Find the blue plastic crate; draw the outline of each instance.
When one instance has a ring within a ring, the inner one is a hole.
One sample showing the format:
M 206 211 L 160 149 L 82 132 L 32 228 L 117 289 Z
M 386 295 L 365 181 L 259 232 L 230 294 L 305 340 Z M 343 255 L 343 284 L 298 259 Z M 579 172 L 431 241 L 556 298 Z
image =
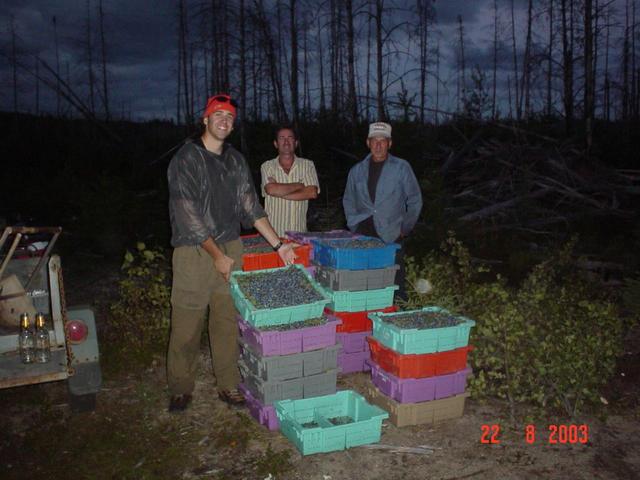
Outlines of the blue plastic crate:
M 395 325 L 384 321 L 385 318 L 416 312 L 432 312 L 452 315 L 447 310 L 436 306 L 431 306 L 418 310 L 390 313 L 371 312 L 368 316 L 373 322 L 373 338 L 388 347 L 401 354 L 426 354 L 451 350 L 467 346 L 471 327 L 475 326 L 475 321 L 462 316 L 451 315 L 462 322 L 454 326 L 424 329 L 402 329 Z
M 230 280 L 231 287 L 231 294 L 235 305 L 242 318 L 247 322 L 256 327 L 287 324 L 300 321 L 308 320 L 322 316 L 324 309 L 331 300 L 322 288 L 301 265 L 290 265 L 292 266 L 264 270 L 250 271 L 246 272 L 236 271 L 232 272 Z M 295 305 L 286 307 L 266 309 L 257 309 L 245 296 L 238 285 L 237 278 L 244 275 L 253 275 L 266 272 L 276 272 L 287 268 L 296 268 L 303 272 L 312 286 L 324 298 L 311 303 Z
M 375 443 L 380 440 L 382 421 L 389 417 L 388 413 L 376 406 L 370 404 L 359 394 L 349 389 L 330 395 L 300 400 L 287 400 L 279 401 L 274 404 L 279 421 L 281 431 L 298 449 L 303 455 L 342 450 L 356 446 Z M 338 424 L 331 423 L 331 419 L 343 419 L 347 417 L 352 420 L 350 423 Z
M 313 257 L 316 264 L 338 269 L 359 270 L 384 268 L 389 267 L 395 264 L 396 251 L 401 247 L 396 243 L 384 244 L 378 248 L 356 248 L 348 247 L 349 242 L 357 240 L 369 240 L 374 241 L 379 240 L 372 237 L 362 237 L 358 239 L 318 240 L 311 240 L 314 252 Z
M 326 295 L 331 299 L 328 308 L 334 311 L 343 312 L 359 312 L 367 310 L 374 310 L 387 308 L 393 305 L 394 293 L 399 287 L 396 285 L 381 289 L 358 291 L 335 291 L 322 287 Z

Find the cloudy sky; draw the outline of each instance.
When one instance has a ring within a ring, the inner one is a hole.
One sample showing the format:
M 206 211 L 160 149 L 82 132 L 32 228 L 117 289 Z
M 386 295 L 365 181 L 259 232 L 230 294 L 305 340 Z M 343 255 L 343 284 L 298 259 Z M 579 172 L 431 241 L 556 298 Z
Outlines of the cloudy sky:
M 177 0 L 103 0 L 111 109 L 115 114 L 122 113 L 135 119 L 168 118 L 175 116 L 177 48 Z M 33 72 L 36 54 L 56 68 L 53 17 L 56 21 L 62 78 L 70 78 L 78 94 L 86 100 L 88 96 L 86 57 L 87 8 L 90 8 L 95 55 L 98 56 L 97 0 L 0 0 L 0 51 L 3 55 L 0 65 L 0 110 L 14 110 L 14 83 L 11 65 L 12 29 L 15 33 L 17 61 Z M 435 0 L 437 20 L 432 39 L 432 46 L 439 44 L 441 53 L 440 90 L 442 108 L 453 108 L 455 104 L 456 82 L 457 16 L 461 15 L 464 23 L 466 64 L 469 69 L 478 64 L 490 74 L 492 60 L 493 0 Z M 510 48 L 510 13 L 508 0 L 498 0 L 501 19 L 501 35 L 505 44 L 500 60 L 502 71 L 499 81 L 504 94 L 507 77 L 512 68 Z M 19 68 L 17 81 L 18 110 L 33 113 L 36 108 L 36 89 L 32 74 Z M 415 45 L 408 43 L 402 29 L 395 32 L 395 41 L 407 51 L 395 59 L 398 68 L 410 69 L 409 58 L 418 54 Z M 526 0 L 516 0 L 516 27 L 519 49 L 524 45 Z M 56 95 L 40 84 L 39 95 L 39 111 L 56 112 Z M 545 1 L 536 0 L 535 5 L 539 12 L 534 39 L 544 40 L 546 33 Z M 197 23 L 196 10 L 201 1 L 188 0 L 192 23 Z M 400 7 L 414 5 L 416 1 L 387 0 L 386 5 Z M 402 21 L 404 15 L 399 7 L 386 21 Z M 624 10 L 624 0 L 615 0 L 619 10 Z M 434 95 L 435 79 L 429 86 L 430 97 Z M 199 95 L 204 98 L 206 94 L 203 88 Z M 265 0 L 266 5 L 274 4 L 272 0 Z M 412 78 L 407 78 L 410 90 Z

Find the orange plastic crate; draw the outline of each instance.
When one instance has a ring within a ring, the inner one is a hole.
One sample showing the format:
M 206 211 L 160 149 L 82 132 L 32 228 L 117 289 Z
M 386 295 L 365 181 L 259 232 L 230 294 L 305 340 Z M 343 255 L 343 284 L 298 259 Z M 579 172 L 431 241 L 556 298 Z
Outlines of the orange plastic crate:
M 274 268 L 283 267 L 284 263 L 279 256 L 277 252 L 268 252 L 264 253 L 243 253 L 243 271 L 250 271 Z M 297 257 L 294 263 L 303 265 L 307 268 L 310 264 L 311 245 L 300 245 L 299 247 L 295 247 L 294 251 Z M 249 238 L 258 237 L 259 234 L 243 236 L 240 238 Z M 291 241 L 286 239 L 280 239 L 285 243 L 291 243 Z
M 372 331 L 372 322 L 368 317 L 369 313 L 374 312 L 391 313 L 397 311 L 397 307 L 394 305 L 383 309 L 355 312 L 344 312 L 340 311 L 336 312 L 327 308 L 325 310 L 325 314 L 336 316 L 343 322 L 337 326 L 336 332 L 352 333 L 357 332 Z
M 473 347 L 470 345 L 452 350 L 442 352 L 427 354 L 400 354 L 391 349 L 386 347 L 372 337 L 367 337 L 371 352 L 371 359 L 379 365 L 384 370 L 400 378 L 423 378 L 453 373 L 465 369 L 467 365 L 467 354 Z

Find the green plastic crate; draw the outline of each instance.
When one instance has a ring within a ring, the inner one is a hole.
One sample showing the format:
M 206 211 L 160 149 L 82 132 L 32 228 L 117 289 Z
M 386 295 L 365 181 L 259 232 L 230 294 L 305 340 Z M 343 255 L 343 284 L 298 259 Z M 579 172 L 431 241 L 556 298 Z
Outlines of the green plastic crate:
M 384 321 L 385 318 L 416 312 L 434 312 L 452 315 L 446 309 L 435 306 L 431 306 L 418 310 L 389 313 L 373 312 L 367 315 L 373 322 L 373 338 L 400 354 L 426 354 L 451 350 L 467 346 L 471 327 L 475 326 L 475 321 L 462 316 L 451 315 L 463 322 L 455 326 L 425 329 L 402 329 L 395 325 Z
M 312 286 L 325 298 L 311 303 L 270 309 L 257 309 L 245 296 L 242 292 L 237 282 L 237 278 L 244 275 L 253 275 L 264 272 L 260 270 L 243 272 L 244 271 L 236 271 L 232 272 L 230 280 L 232 298 L 237 309 L 242 318 L 247 322 L 256 327 L 287 324 L 319 317 L 321 317 L 324 309 L 331 300 L 327 294 L 322 288 L 310 275 L 303 266 L 297 264 L 293 266 L 270 269 L 266 271 L 274 272 L 288 268 L 297 268 L 302 271 L 312 285 Z
M 382 421 L 389 417 L 388 413 L 376 406 L 370 404 L 359 394 L 349 389 L 330 395 L 300 400 L 287 400 L 279 401 L 274 404 L 280 424 L 280 430 L 298 449 L 304 455 L 325 452 L 337 451 L 356 446 L 375 443 L 380 440 Z M 343 418 L 348 417 L 353 421 L 349 423 L 336 425 L 329 420 L 336 418 Z
M 324 287 L 319 286 L 331 300 L 327 307 L 333 311 L 348 312 L 358 312 L 366 310 L 374 310 L 386 308 L 393 305 L 394 293 L 400 286 L 394 285 L 381 289 L 358 291 L 334 291 Z

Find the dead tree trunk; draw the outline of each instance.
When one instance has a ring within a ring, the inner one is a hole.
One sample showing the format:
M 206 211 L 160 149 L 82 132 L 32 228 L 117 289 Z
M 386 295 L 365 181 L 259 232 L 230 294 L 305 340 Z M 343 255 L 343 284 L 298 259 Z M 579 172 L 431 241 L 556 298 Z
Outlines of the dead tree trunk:
M 385 114 L 383 92 L 384 92 L 383 85 L 383 51 L 382 26 L 383 24 L 382 17 L 384 9 L 384 0 L 376 0 L 376 12 L 374 17 L 376 26 L 376 57 L 377 79 L 377 120 L 381 121 L 386 118 Z
M 463 22 L 460 14 L 457 18 L 459 33 L 459 69 L 460 69 L 457 89 L 458 103 L 457 111 L 461 112 L 466 103 L 466 98 L 465 61 L 464 34 Z
M 326 112 L 325 82 L 324 84 L 324 57 L 323 52 L 322 31 L 320 23 L 320 18 L 318 15 L 317 20 L 317 39 L 318 45 L 319 67 L 319 71 L 320 103 L 319 108 L 322 115 Z
M 57 29 L 57 23 L 56 16 L 53 16 L 54 39 L 56 62 L 56 79 L 57 83 L 56 90 L 56 113 L 59 118 L 61 114 L 61 102 L 60 91 L 61 91 L 59 82 L 60 76 L 60 66 L 59 47 Z
M 87 71 L 88 75 L 89 97 L 89 104 L 92 114 L 95 114 L 94 87 L 93 60 L 93 56 L 91 36 L 92 32 L 91 25 L 91 1 L 87 0 L 86 7 L 87 5 L 87 21 L 86 36 L 87 58 Z
M 348 106 L 351 124 L 355 126 L 358 121 L 358 106 L 356 90 L 355 69 L 355 56 L 354 52 L 355 48 L 355 42 L 354 21 L 352 0 L 345 0 L 346 12 L 347 40 L 347 67 L 348 101 Z
M 102 73 L 102 95 L 105 119 L 107 122 L 110 118 L 110 111 L 109 96 L 108 83 L 107 60 L 107 50 L 105 38 L 103 2 L 99 0 L 99 26 L 101 47 Z
M 297 125 L 299 116 L 298 87 L 298 36 L 296 16 L 296 0 L 290 0 L 290 16 L 291 50 L 291 95 L 292 113 L 294 124 Z
M 521 120 L 521 111 L 519 106 L 520 102 L 520 98 L 518 86 L 518 81 L 519 75 L 518 70 L 517 51 L 517 47 L 515 29 L 515 21 L 514 4 L 514 0 L 511 0 L 511 20 L 512 42 L 513 57 L 514 73 L 515 96 L 516 116 L 517 120 Z
M 531 113 L 530 97 L 531 63 L 532 37 L 532 22 L 533 18 L 532 11 L 532 0 L 529 0 L 528 4 L 527 23 L 527 31 L 524 56 L 523 65 L 522 79 L 520 104 L 522 104 L 522 96 L 524 97 L 524 117 L 528 120 Z
M 629 94 L 630 90 L 629 85 L 629 49 L 630 44 L 629 35 L 629 0 L 627 0 L 625 6 L 625 24 L 623 45 L 622 60 L 623 64 L 622 66 L 623 70 L 622 101 L 621 109 L 622 113 L 622 119 L 626 121 L 629 117 L 629 104 L 630 98 Z
M 561 0 L 562 34 L 563 62 L 563 100 L 565 119 L 565 128 L 567 135 L 571 134 L 573 126 L 573 52 L 572 48 L 573 44 L 572 38 L 573 34 L 571 26 L 567 21 L 567 0 Z
M 583 113 L 587 156 L 588 156 L 591 148 L 592 140 L 592 128 L 594 109 L 593 72 L 593 38 L 592 21 L 593 7 L 592 0 L 584 0 L 584 93 L 584 100 Z
M 494 0 L 493 4 L 494 14 L 493 56 L 493 66 L 492 89 L 492 113 L 491 117 L 494 121 L 496 118 L 496 103 L 497 81 L 497 74 L 498 52 L 498 11 L 497 0 Z
M 554 18 L 553 11 L 554 13 L 553 0 L 549 0 L 549 8 L 548 12 L 549 24 L 548 47 L 547 56 L 547 75 L 546 79 L 547 83 L 546 88 L 547 89 L 546 96 L 546 113 L 549 118 L 552 114 L 552 87 L 553 65 L 553 52 L 554 32 L 553 25 Z
M 18 112 L 18 88 L 17 65 L 17 52 L 16 43 L 15 22 L 13 16 L 10 21 L 11 37 L 11 61 L 12 69 L 13 91 L 13 111 L 16 115 Z

